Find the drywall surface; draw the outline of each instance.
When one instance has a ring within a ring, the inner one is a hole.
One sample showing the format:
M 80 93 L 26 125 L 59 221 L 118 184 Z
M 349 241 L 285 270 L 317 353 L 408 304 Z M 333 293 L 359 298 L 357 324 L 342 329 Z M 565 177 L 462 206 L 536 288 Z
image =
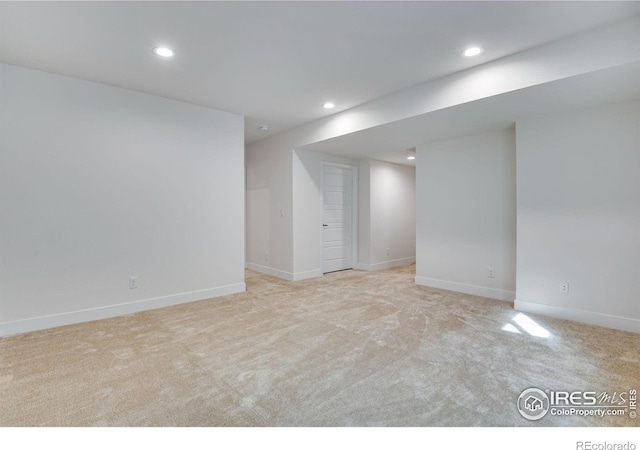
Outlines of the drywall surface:
M 362 269 L 370 264 L 371 220 L 370 196 L 371 186 L 370 181 L 371 159 L 363 159 L 359 161 L 358 180 L 358 190 L 359 194 L 358 211 L 358 234 L 359 238 L 358 255 L 358 267 Z
M 640 40 L 640 18 L 635 17 L 611 25 L 577 34 L 513 55 L 385 96 L 368 103 L 337 113 L 254 143 L 247 147 L 248 183 L 253 183 L 253 158 L 276 158 L 279 169 L 268 173 L 279 173 L 280 179 L 272 179 L 256 188 L 268 190 L 259 195 L 269 195 L 270 213 L 253 214 L 252 206 L 248 207 L 247 228 L 266 227 L 265 219 L 270 218 L 269 227 L 277 223 L 277 230 L 269 229 L 270 238 L 255 239 L 256 231 L 247 239 L 251 248 L 254 242 L 265 242 L 254 250 L 249 249 L 249 267 L 293 280 L 294 273 L 303 272 L 310 275 L 319 270 L 310 262 L 317 256 L 309 254 L 305 256 L 299 250 L 303 239 L 316 233 L 313 228 L 301 229 L 301 221 L 294 226 L 295 217 L 300 217 L 294 205 L 294 197 L 303 198 L 301 193 L 295 193 L 294 180 L 294 164 L 291 153 L 308 145 L 341 136 L 426 114 L 438 112 L 492 97 L 592 72 L 635 62 L 640 58 L 640 49 L 635 43 Z M 497 285 L 499 289 L 509 284 L 506 279 L 500 282 L 483 280 L 483 284 Z M 277 220 L 273 220 L 273 212 L 284 209 L 284 216 Z M 266 262 L 264 254 L 268 251 L 270 260 Z M 291 162 L 285 163 L 287 154 Z M 309 221 L 307 226 L 316 227 Z M 501 296 L 510 296 L 512 291 Z M 311 186 L 305 182 L 301 186 Z
M 517 209 L 518 229 L 517 290 L 516 309 L 540 313 L 632 331 L 640 331 L 640 101 L 554 114 L 517 122 L 518 205 Z M 569 282 L 569 293 L 561 293 L 559 287 L 562 282 Z
M 415 199 L 416 191 L 415 167 L 405 166 L 374 160 L 367 160 L 361 164 L 362 176 L 368 183 L 361 193 L 361 209 L 366 213 L 361 228 L 366 228 L 360 240 L 362 258 L 359 262 L 359 268 L 366 270 L 375 270 L 415 262 L 416 236 L 415 217 L 416 205 Z
M 262 148 L 248 146 L 246 151 L 247 175 L 247 266 L 254 270 L 291 280 L 293 275 L 292 210 L 292 161 L 291 150 L 276 144 Z
M 510 301 L 515 299 L 516 223 L 516 163 L 515 138 L 513 130 L 503 130 L 417 146 L 417 168 L 416 283 L 424 285 Z
M 94 83 L 13 66 L 0 64 L 0 305 L 0 334 L 9 334 L 99 318 L 244 290 L 244 187 L 243 118 L 233 114 Z M 137 289 L 129 289 L 129 277 L 137 277 Z
M 525 51 L 399 91 L 364 104 L 309 123 L 253 144 L 257 148 L 277 142 L 291 149 L 390 123 L 511 92 L 633 62 L 640 60 L 640 48 L 636 44 L 640 39 L 640 17 L 634 17 L 602 27 L 575 34 Z

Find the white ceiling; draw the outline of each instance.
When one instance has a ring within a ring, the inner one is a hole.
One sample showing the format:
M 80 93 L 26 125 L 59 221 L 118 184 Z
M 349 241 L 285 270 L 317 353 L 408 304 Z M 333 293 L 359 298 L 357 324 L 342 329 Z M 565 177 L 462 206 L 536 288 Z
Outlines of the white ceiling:
M 448 108 L 375 127 L 308 145 L 304 149 L 343 156 L 354 159 L 371 158 L 406 165 L 415 165 L 417 160 L 409 161 L 406 156 L 415 155 L 415 145 L 512 127 L 515 121 L 553 112 L 587 107 L 604 103 L 626 102 L 640 99 L 640 62 L 636 62 L 511 92 Z
M 640 12 L 638 2 L 129 2 L 0 2 L 0 61 L 113 85 L 224 110 L 246 116 L 246 141 L 251 142 L 414 85 L 536 46 L 576 32 L 600 26 Z M 158 45 L 170 46 L 178 53 L 173 60 L 162 60 L 151 52 Z M 485 46 L 485 53 L 471 60 L 461 57 L 462 50 L 472 44 Z M 329 112 L 320 106 L 328 99 L 338 106 Z M 260 124 L 270 125 L 267 133 L 257 129 Z

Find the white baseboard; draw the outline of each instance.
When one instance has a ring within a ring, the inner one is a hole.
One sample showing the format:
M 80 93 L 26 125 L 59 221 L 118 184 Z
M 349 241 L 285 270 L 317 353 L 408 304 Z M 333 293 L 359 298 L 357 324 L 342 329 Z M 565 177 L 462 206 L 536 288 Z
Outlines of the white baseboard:
M 381 262 L 381 263 L 370 264 L 360 263 L 357 265 L 357 269 L 367 271 L 372 271 L 385 269 L 408 264 L 415 263 L 417 257 L 414 256 L 410 257 L 399 259 Z
M 510 291 L 467 284 L 456 282 L 441 280 L 418 276 L 416 276 L 415 279 L 416 284 L 430 287 L 438 289 L 448 290 L 467 294 L 495 299 L 504 301 L 513 302 L 516 295 L 514 291 Z
M 284 279 L 288 281 L 296 281 L 323 276 L 323 272 L 319 269 L 315 270 L 302 272 L 292 273 L 253 263 L 247 263 L 248 269 L 269 275 Z
M 629 332 L 640 333 L 640 320 L 588 311 L 564 308 L 536 303 L 524 301 L 516 299 L 514 303 L 514 309 L 518 311 L 548 316 L 567 320 L 610 328 Z
M 0 337 L 74 324 L 104 319 L 149 310 L 180 304 L 238 293 L 246 291 L 245 282 L 231 285 L 161 297 L 108 306 L 39 317 L 10 322 L 0 323 Z
M 322 270 L 318 269 L 317 270 L 313 270 L 309 271 L 294 273 L 293 276 L 293 281 L 297 281 L 312 278 L 320 277 L 324 276 Z
M 290 272 L 283 271 L 269 267 L 253 263 L 248 263 L 247 268 L 251 270 L 269 275 L 284 279 L 290 281 L 294 281 L 294 274 Z

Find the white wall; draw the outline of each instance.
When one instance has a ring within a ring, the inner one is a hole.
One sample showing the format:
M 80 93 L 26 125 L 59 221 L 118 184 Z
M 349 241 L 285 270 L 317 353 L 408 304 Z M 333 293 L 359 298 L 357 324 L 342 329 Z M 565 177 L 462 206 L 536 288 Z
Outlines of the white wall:
M 416 208 L 415 197 L 415 167 L 406 166 L 373 160 L 365 160 L 360 165 L 363 179 L 366 184 L 362 187 L 360 207 L 363 213 L 361 227 L 359 268 L 366 270 L 375 270 L 415 262 L 416 241 L 415 212 Z
M 294 197 L 303 198 L 294 191 L 294 149 L 325 140 L 389 123 L 449 108 L 478 100 L 599 70 L 637 61 L 640 57 L 640 48 L 635 44 L 640 36 L 640 18 L 633 18 L 604 27 L 581 33 L 475 67 L 385 96 L 368 103 L 317 120 L 247 146 L 247 176 L 250 189 L 266 191 L 248 193 L 247 205 L 248 249 L 249 267 L 292 280 L 295 273 L 319 270 L 308 261 L 300 251 L 303 234 L 308 232 L 293 223 L 298 216 L 294 207 Z M 260 204 L 261 198 L 268 201 L 270 205 L 267 212 Z M 284 209 L 284 217 L 274 219 L 274 211 L 279 215 L 279 209 Z M 270 165 L 270 169 L 260 169 L 258 160 Z M 265 261 L 264 252 L 270 252 L 270 261 Z M 270 226 L 269 232 L 258 228 Z M 269 163 L 270 157 L 278 160 Z
M 518 206 L 517 210 L 518 228 L 517 292 L 516 309 L 546 314 L 589 323 L 640 332 L 640 101 L 556 114 L 517 122 Z M 559 293 L 560 282 L 569 282 L 569 294 Z
M 290 280 L 297 280 L 322 276 L 322 197 L 321 184 L 322 162 L 330 162 L 358 167 L 359 263 L 356 267 L 366 270 L 375 270 L 415 261 L 415 172 L 413 168 L 373 160 L 357 161 L 337 156 L 300 149 L 296 150 L 282 150 L 276 145 L 265 146 L 259 143 L 247 148 L 247 175 L 248 179 L 247 202 L 248 235 L 247 239 L 249 268 Z M 288 194 L 292 195 L 292 206 L 287 206 Z M 390 248 L 390 255 L 386 255 L 386 248 Z M 270 262 L 265 257 L 266 252 L 270 257 Z M 291 190 L 286 189 L 291 182 Z
M 370 206 L 371 202 L 370 197 L 371 186 L 370 181 L 371 163 L 372 159 L 364 159 L 359 161 L 359 168 L 358 172 L 359 178 L 358 191 L 359 195 L 358 202 L 358 237 L 359 241 L 358 252 L 358 268 L 362 270 L 366 269 L 370 263 L 371 239 L 371 213 Z
M 293 271 L 292 185 L 292 151 L 276 141 L 271 145 L 256 149 L 249 145 L 246 151 L 247 175 L 247 268 L 287 279 L 291 279 Z
M 244 290 L 243 118 L 236 115 L 81 80 L 0 64 L 0 336 L 216 296 Z M 128 286 L 129 276 L 138 276 L 139 287 L 131 291 Z
M 331 155 L 304 150 L 294 150 L 293 155 L 293 238 L 294 272 L 292 276 L 293 280 L 322 276 L 322 265 L 323 249 L 322 245 L 323 229 L 323 202 L 321 185 L 322 171 L 322 162 L 330 162 L 358 167 L 358 162 L 353 160 Z
M 516 227 L 516 159 L 514 130 L 504 130 L 417 146 L 417 206 L 416 283 L 429 286 L 510 301 L 515 299 Z M 488 266 L 494 269 L 494 278 L 488 278 Z

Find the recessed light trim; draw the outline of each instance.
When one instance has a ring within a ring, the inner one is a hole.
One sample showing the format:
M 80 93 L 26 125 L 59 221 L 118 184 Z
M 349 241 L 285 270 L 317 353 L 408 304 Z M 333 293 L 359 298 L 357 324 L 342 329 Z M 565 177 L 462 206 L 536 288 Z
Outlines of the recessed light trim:
M 335 107 L 335 104 L 332 102 L 327 102 L 323 104 L 323 108 L 327 109 L 331 109 Z
M 267 131 L 269 130 L 269 126 L 267 125 L 260 125 L 259 128 L 261 131 Z
M 471 47 L 466 49 L 462 54 L 466 57 L 471 57 L 479 55 L 485 51 L 482 47 L 476 47 L 478 46 L 474 47 Z
M 159 56 L 167 58 L 174 57 L 175 53 L 172 49 L 165 47 L 157 47 L 155 48 L 154 49 L 154 53 Z
M 410 160 L 414 160 L 417 158 L 414 156 L 408 156 L 407 159 Z

